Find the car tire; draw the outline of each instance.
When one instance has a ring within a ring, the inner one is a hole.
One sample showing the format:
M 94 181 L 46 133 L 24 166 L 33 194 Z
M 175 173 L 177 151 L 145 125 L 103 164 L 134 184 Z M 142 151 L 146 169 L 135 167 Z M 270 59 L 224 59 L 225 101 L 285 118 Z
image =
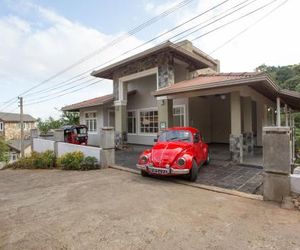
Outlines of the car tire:
M 149 176 L 148 172 L 144 171 L 145 170 L 141 170 L 141 175 L 144 177 L 149 177 Z
M 210 164 L 210 153 L 208 152 L 207 160 L 205 161 L 204 165 L 206 166 Z
M 190 171 L 189 177 L 189 181 L 194 182 L 195 182 L 198 176 L 199 169 L 197 164 L 195 160 L 193 160 L 192 165 L 192 167 Z

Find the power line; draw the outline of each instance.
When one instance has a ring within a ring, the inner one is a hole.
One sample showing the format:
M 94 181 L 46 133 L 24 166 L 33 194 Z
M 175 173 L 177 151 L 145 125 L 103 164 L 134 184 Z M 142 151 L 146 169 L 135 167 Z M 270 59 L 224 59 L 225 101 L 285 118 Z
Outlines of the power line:
M 210 55 L 226 46 L 227 44 L 231 42 L 238 37 L 249 30 L 250 29 L 266 18 L 278 9 L 284 5 L 289 1 L 287 0 L 286 0 L 280 4 L 267 13 L 262 17 L 255 22 L 248 26 L 244 29 L 238 33 L 236 34 L 228 40 L 213 50 L 209 53 L 208 54 Z
M 76 66 L 80 64 L 106 49 L 118 43 L 126 38 L 135 34 L 150 25 L 156 22 L 166 16 L 167 16 L 172 13 L 178 9 L 182 8 L 192 2 L 194 0 L 184 0 L 167 10 L 154 17 L 139 25 L 130 30 L 128 33 L 121 36 L 115 39 L 109 43 L 99 49 L 80 59 L 80 60 L 55 74 L 49 78 L 37 84 L 23 92 L 18 95 L 19 96 L 23 96 L 32 90 L 41 86 L 45 84 L 60 75 L 68 71 Z M 15 97 L 11 99 L 6 102 L 9 103 L 13 101 L 18 97 Z M 11 105 L 6 105 L 6 107 L 10 106 Z M 1 108 L 0 112 L 3 110 Z
M 40 90 L 26 95 L 25 96 L 43 93 L 48 91 L 51 90 L 59 89 L 61 87 L 66 86 L 86 78 L 90 77 L 90 75 L 84 76 L 76 80 L 73 79 L 80 76 L 87 74 L 85 73 L 90 73 L 91 71 L 103 66 L 129 53 L 146 45 L 154 41 L 171 32 L 198 18 L 211 11 L 219 7 L 229 1 L 230 0 L 226 0 L 215 6 L 197 15 L 182 23 L 163 33 L 141 44 L 136 47 L 125 52 L 120 55 L 109 60 L 99 65 L 93 67 L 87 70 L 82 73 L 78 74 L 67 80 L 54 85 L 54 88 L 51 87 L 44 90 Z M 246 0 L 241 3 L 233 7 L 234 8 L 239 5 L 245 2 L 249 1 L 250 0 Z M 67 81 L 72 80 L 71 83 Z
M 273 3 L 277 1 L 278 0 L 274 0 L 270 2 L 242 16 L 232 20 L 231 21 L 224 24 L 220 26 L 197 37 L 192 40 L 193 41 L 198 39 L 213 32 L 222 28 L 246 17 L 254 13 L 263 9 Z M 54 99 L 63 95 L 64 95 L 68 94 L 73 93 L 87 87 L 92 86 L 90 85 L 86 86 L 84 86 L 76 90 L 60 95 L 56 97 L 55 97 L 40 101 L 40 102 L 29 103 L 28 105 L 35 104 L 50 100 Z M 182 46 L 183 45 L 178 45 L 177 48 Z M 92 85 L 95 84 L 94 82 Z M 101 81 L 100 79 L 99 83 Z M 97 80 L 96 84 L 98 82 Z
M 206 13 L 218 7 L 222 4 L 223 4 L 228 1 L 225 1 L 201 13 L 182 23 L 167 31 L 162 34 L 151 39 L 136 47 L 125 52 L 120 55 L 105 62 L 99 66 L 99 65 L 95 67 L 92 68 L 97 68 L 102 66 L 108 63 L 113 61 L 118 58 L 135 50 L 138 48 L 143 46 L 148 43 L 153 41 L 185 24 Z M 258 0 L 254 0 L 249 3 L 241 7 L 236 10 L 229 13 L 229 14 L 225 15 L 218 19 L 212 22 L 208 23 L 208 24 L 197 29 L 198 30 L 208 26 L 234 13 L 243 8 L 256 1 Z M 246 0 L 217 15 L 203 22 L 204 23 L 206 23 L 214 18 L 227 12 L 230 10 L 234 9 L 244 3 L 248 2 L 250 0 Z M 43 100 L 44 97 L 48 97 L 49 95 L 46 96 L 34 99 L 28 101 L 35 102 L 36 102 L 40 100 Z M 52 94 L 50 95 L 55 95 L 61 93 L 62 91 L 66 91 L 70 89 L 68 88 Z M 198 27 L 198 23 L 197 25 L 192 27 L 185 31 L 185 32 L 188 31 L 194 28 L 194 27 Z M 184 32 L 180 32 L 180 33 L 171 37 L 171 39 L 175 37 L 176 37 Z M 75 88 L 83 83 L 79 83 L 74 86 Z

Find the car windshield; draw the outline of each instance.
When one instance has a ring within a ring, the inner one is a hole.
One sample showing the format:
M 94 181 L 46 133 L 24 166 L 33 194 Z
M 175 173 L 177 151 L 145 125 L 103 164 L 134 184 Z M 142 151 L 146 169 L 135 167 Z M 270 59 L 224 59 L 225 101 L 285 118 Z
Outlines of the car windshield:
M 185 130 L 170 130 L 162 132 L 158 139 L 158 141 L 162 142 L 173 141 L 179 141 L 192 142 L 192 136 L 190 132 Z

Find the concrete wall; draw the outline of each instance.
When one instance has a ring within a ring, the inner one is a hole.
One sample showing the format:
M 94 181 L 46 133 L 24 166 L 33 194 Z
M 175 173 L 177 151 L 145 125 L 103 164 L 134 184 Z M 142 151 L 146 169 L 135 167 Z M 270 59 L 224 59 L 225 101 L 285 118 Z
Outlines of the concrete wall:
M 33 141 L 33 150 L 40 153 L 50 150 L 55 152 L 57 157 L 59 157 L 66 153 L 77 151 L 78 151 L 82 152 L 85 156 L 89 156 L 94 157 L 100 162 L 100 153 L 102 149 L 100 148 L 87 146 L 71 144 L 62 142 L 57 142 L 38 138 L 34 138 Z
M 72 144 L 60 142 L 58 142 L 57 145 L 57 156 L 59 157 L 67 153 L 78 151 L 82 152 L 85 156 L 89 156 L 94 157 L 100 162 L 100 156 L 101 148 L 86 146 Z
M 33 151 L 37 152 L 39 153 L 44 152 L 48 150 L 55 151 L 55 141 L 47 140 L 38 138 L 34 138 L 33 141 Z

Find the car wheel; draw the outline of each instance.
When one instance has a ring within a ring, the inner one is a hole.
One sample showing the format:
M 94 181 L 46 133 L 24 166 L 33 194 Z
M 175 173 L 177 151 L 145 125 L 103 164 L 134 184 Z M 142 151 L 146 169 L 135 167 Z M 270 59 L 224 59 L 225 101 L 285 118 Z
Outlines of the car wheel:
M 210 153 L 208 152 L 207 160 L 205 161 L 204 165 L 207 165 L 205 166 L 209 165 L 210 161 Z
M 145 170 L 141 170 L 141 175 L 144 177 L 149 177 L 149 176 L 148 172 L 144 171 Z
M 196 181 L 197 177 L 198 177 L 198 173 L 199 169 L 195 160 L 193 160 L 192 167 L 190 171 L 189 178 L 190 181 L 192 182 Z

